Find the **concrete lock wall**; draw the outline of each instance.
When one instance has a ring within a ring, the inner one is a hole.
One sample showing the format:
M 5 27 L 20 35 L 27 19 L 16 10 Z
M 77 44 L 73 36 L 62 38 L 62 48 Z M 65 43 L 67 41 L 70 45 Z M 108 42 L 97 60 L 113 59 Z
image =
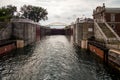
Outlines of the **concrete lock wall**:
M 87 22 L 89 23 L 84 23 L 84 24 L 86 27 L 83 26 L 83 32 L 84 32 L 86 33 L 82 33 L 86 35 L 83 35 L 83 39 L 85 39 L 85 40 L 92 37 L 93 35 L 94 37 L 94 23 L 92 22 Z
M 16 47 L 15 43 L 10 43 L 12 44 L 5 45 L 1 47 L 0 48 L 0 55 L 10 51 L 16 48 Z
M 13 22 L 13 36 L 18 40 L 24 40 L 24 44 L 25 46 L 32 43 L 36 41 L 36 25 L 31 23 L 21 22 Z
M 74 42 L 75 43 L 80 46 L 84 45 L 80 43 L 82 43 L 82 39 L 83 41 L 86 40 L 91 37 L 94 36 L 94 27 L 93 22 L 87 23 L 89 22 L 82 22 L 80 23 L 76 23 L 73 28 L 73 32 Z
M 9 39 L 11 38 L 12 30 L 12 28 L 11 23 L 0 22 L 0 40 L 4 40 Z
M 75 24 L 72 24 L 73 30 L 73 41 L 75 44 L 76 36 L 76 31 L 75 33 L 76 28 Z
M 45 33 L 45 28 L 39 25 L 39 24 L 32 21 L 31 21 L 24 19 L 17 19 L 15 20 L 11 20 L 11 22 L 4 23 L 6 22 L 0 22 L 0 40 L 12 40 L 10 39 L 15 40 L 24 40 L 24 44 L 25 46 L 34 42 L 37 40 L 41 40 L 37 38 L 40 38 L 40 35 L 44 35 Z M 43 32 L 40 32 L 41 31 Z
M 77 44 L 81 45 L 80 44 L 80 42 L 82 39 L 83 32 L 82 34 L 83 30 L 83 24 L 81 23 L 82 24 L 78 23 L 76 29 L 77 33 L 76 34 L 77 39 L 76 37 Z
M 87 42 L 89 41 L 85 40 L 82 40 L 81 43 L 81 48 L 86 49 L 87 49 Z
M 91 52 L 93 52 L 97 55 L 103 59 L 104 57 L 104 53 L 105 55 L 104 51 L 99 48 L 98 48 L 95 46 L 89 44 L 88 46 Z
M 23 48 L 24 46 L 24 41 L 22 40 L 17 40 L 16 44 L 17 46 L 17 48 Z
M 12 50 L 16 48 L 23 48 L 23 47 L 33 43 L 34 42 L 38 40 L 40 40 L 40 32 L 41 34 L 40 29 L 40 25 L 37 23 L 24 19 L 18 19 L 16 20 L 11 21 L 13 20 L 10 21 L 12 22 L 6 22 L 8 23 L 4 22 L 0 22 L 0 54 L 2 54 Z

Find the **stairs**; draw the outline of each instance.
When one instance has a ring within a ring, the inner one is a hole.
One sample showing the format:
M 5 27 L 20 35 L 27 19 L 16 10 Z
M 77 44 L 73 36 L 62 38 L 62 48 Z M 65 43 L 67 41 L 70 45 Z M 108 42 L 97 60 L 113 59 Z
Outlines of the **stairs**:
M 106 23 L 96 23 L 101 31 L 102 31 L 103 34 L 106 39 L 105 39 L 108 44 L 120 44 L 120 38 L 118 36 L 110 26 L 105 22 Z
M 101 28 L 103 32 L 106 36 L 108 38 L 116 38 L 116 37 L 111 30 L 107 27 L 105 23 L 98 23 L 99 27 Z
M 96 36 L 95 34 L 97 40 L 101 42 L 105 42 L 105 46 L 110 49 L 120 49 L 120 38 L 116 32 L 111 28 L 107 22 L 104 22 L 98 23 L 95 21 L 94 22 L 96 32 L 95 30 L 95 32 Z M 97 35 L 98 35 L 98 36 L 97 37 Z

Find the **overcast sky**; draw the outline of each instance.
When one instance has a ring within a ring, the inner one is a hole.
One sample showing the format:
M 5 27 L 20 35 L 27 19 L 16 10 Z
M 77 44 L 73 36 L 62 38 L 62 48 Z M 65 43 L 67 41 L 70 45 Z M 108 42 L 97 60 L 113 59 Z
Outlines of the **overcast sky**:
M 40 6 L 46 9 L 47 9 L 48 13 L 48 20 L 44 22 L 42 21 L 40 21 L 41 24 L 45 24 L 45 25 L 50 23 L 57 22 L 65 23 L 66 24 L 71 24 L 69 23 L 74 22 L 77 17 L 88 17 L 92 18 L 92 13 L 94 8 L 95 10 L 96 6 L 102 6 L 103 3 L 105 3 L 106 7 L 119 7 L 120 9 L 120 0 L 0 0 L 0 7 L 3 6 L 11 4 L 16 6 L 19 7 L 25 4 L 35 5 L 36 6 Z

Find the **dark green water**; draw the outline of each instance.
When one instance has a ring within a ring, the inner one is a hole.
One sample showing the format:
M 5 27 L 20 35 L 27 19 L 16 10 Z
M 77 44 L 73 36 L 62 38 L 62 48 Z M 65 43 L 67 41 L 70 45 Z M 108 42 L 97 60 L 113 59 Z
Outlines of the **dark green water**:
M 61 36 L 59 35 L 57 36 L 48 36 L 44 38 L 39 42 L 30 46 L 23 48 L 25 49 L 21 49 L 14 51 L 13 51 L 6 56 L 3 56 L 0 60 L 0 80 L 120 80 L 120 76 L 117 73 L 110 69 L 106 66 L 103 65 L 103 63 L 101 63 L 99 59 L 92 55 L 94 54 L 91 53 L 80 49 L 80 48 L 73 46 L 65 36 Z

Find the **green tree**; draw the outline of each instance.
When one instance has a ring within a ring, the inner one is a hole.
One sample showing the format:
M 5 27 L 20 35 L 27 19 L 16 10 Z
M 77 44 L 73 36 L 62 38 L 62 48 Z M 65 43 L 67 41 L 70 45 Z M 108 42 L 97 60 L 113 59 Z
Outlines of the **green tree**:
M 15 13 L 17 10 L 17 8 L 15 6 L 10 5 L 0 8 L 0 21 L 10 20 L 14 15 L 14 11 Z
M 41 7 L 38 7 L 30 5 L 26 6 L 28 5 L 23 5 L 25 6 L 21 7 L 21 12 L 23 13 L 22 16 L 22 17 L 30 19 L 36 22 L 39 22 L 41 20 L 47 20 L 47 14 L 48 14 L 47 10 Z
M 7 6 L 8 14 L 13 17 L 14 16 L 14 12 L 18 11 L 17 10 L 16 6 L 9 5 Z

